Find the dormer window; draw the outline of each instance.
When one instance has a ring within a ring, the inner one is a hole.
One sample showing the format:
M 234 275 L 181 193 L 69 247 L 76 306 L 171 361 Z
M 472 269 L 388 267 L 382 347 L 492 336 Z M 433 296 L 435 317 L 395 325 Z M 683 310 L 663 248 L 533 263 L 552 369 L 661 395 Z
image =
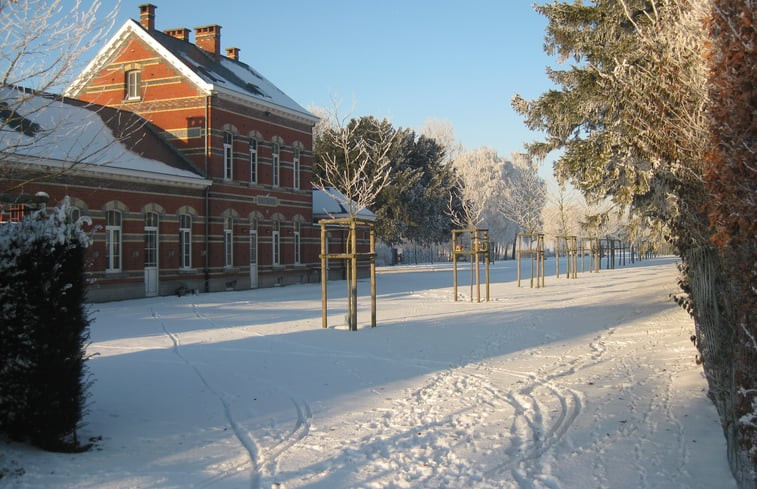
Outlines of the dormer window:
M 127 100 L 141 100 L 141 74 L 139 70 L 132 70 L 126 72 L 126 96 Z

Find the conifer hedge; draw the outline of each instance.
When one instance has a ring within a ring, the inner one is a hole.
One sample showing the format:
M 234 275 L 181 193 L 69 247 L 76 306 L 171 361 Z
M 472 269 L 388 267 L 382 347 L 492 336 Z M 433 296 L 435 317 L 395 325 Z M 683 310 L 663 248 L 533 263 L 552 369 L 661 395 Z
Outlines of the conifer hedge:
M 41 210 L 27 216 L 22 222 L 0 224 L 0 430 L 16 440 L 26 440 L 46 450 L 65 451 L 81 449 L 76 433 L 83 417 L 87 395 L 87 376 L 85 367 L 89 320 L 85 299 L 84 251 L 90 240 L 77 223 L 69 222 L 67 204 L 49 211 Z

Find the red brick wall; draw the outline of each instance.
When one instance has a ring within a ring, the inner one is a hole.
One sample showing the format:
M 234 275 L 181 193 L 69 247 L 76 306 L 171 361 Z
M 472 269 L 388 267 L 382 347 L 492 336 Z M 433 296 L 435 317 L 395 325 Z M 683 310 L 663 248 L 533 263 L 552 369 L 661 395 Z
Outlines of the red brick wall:
M 124 222 L 124 275 L 113 279 L 142 284 L 143 256 L 133 254 L 143 247 L 143 214 L 139 213 L 145 203 L 154 202 L 166 210 L 160 225 L 161 240 L 160 255 L 161 279 L 176 282 L 183 277 L 191 279 L 184 271 L 178 270 L 178 207 L 190 204 L 199 214 L 193 221 L 193 267 L 201 274 L 207 257 L 210 288 L 217 290 L 232 282 L 238 287 L 249 280 L 249 217 L 252 212 L 260 213 L 258 262 L 261 273 L 261 285 L 271 285 L 279 280 L 278 276 L 290 274 L 288 280 L 301 281 L 303 273 L 310 279 L 308 271 L 294 265 L 293 219 L 301 218 L 301 262 L 312 268 L 319 265 L 319 231 L 312 223 L 312 126 L 304 121 L 295 121 L 256 107 L 214 96 L 209 99 L 136 36 L 132 35 L 124 43 L 113 60 L 82 89 L 78 97 L 99 104 L 119 107 L 139 113 L 165 132 L 169 141 L 214 181 L 208 193 L 208 252 L 204 254 L 205 230 L 205 201 L 202 193 L 179 191 L 180 195 L 173 195 L 169 189 L 145 188 L 139 194 L 118 193 L 118 197 L 130 210 Z M 233 181 L 223 181 L 223 132 L 230 125 L 235 128 Z M 223 216 L 230 213 L 234 215 L 234 267 L 224 268 Z M 258 184 L 249 183 L 249 135 L 253 132 L 263 136 L 258 142 Z M 126 100 L 126 70 L 141 69 L 141 101 Z M 271 228 L 275 216 L 281 220 L 281 267 L 272 268 Z M 271 155 L 274 138 L 280 142 L 280 185 L 273 188 Z M 96 244 L 93 249 L 95 268 L 104 269 L 104 259 L 105 233 L 95 234 Z M 300 146 L 300 190 L 293 189 L 293 152 L 295 143 Z M 103 192 L 103 199 L 116 199 L 110 192 Z M 273 197 L 277 205 L 263 205 Z M 206 138 L 209 149 L 206 155 Z

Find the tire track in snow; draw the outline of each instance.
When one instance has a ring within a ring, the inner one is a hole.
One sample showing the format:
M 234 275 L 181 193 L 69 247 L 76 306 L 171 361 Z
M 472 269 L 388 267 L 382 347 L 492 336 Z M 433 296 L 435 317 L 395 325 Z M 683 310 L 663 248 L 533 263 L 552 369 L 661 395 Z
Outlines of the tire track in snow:
M 298 401 L 294 395 L 279 385 L 263 379 L 257 379 L 284 394 L 293 405 L 296 415 L 295 424 L 291 431 L 270 448 L 266 448 L 260 443 L 254 442 L 250 436 L 249 440 L 253 441 L 254 453 L 253 466 L 254 470 L 253 483 L 253 489 L 269 486 L 269 480 L 272 487 L 282 488 L 281 484 L 275 481 L 279 468 L 279 461 L 282 455 L 308 436 L 312 422 L 312 412 L 306 400 Z M 202 312 L 197 304 L 193 303 L 192 306 L 194 314 L 197 318 L 207 322 L 215 329 L 222 328 L 211 318 Z M 260 337 L 265 335 L 256 334 Z
M 181 343 L 179 338 L 168 329 L 164 322 L 156 312 L 152 309 L 152 317 L 160 322 L 163 331 L 173 343 L 173 353 L 193 370 L 205 388 L 214 395 L 222 405 L 224 415 L 231 428 L 235 436 L 247 452 L 249 459 L 249 464 L 252 470 L 250 485 L 251 489 L 258 489 L 260 485 L 259 450 L 257 443 L 250 435 L 247 431 L 242 428 L 233 415 L 229 401 L 210 384 L 197 366 L 186 358 L 180 349 Z M 244 467 L 238 465 L 222 473 L 220 478 L 214 478 L 207 482 L 199 487 L 208 487 L 208 483 L 214 484 L 220 480 L 232 475 Z

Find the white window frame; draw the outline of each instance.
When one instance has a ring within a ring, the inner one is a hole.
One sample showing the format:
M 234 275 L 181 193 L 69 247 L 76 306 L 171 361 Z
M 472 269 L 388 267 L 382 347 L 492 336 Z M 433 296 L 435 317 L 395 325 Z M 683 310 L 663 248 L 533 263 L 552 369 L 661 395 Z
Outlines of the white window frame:
M 234 137 L 231 132 L 225 131 L 223 136 L 224 138 L 223 150 L 224 180 L 229 180 L 233 179 L 233 147 Z
M 280 145 L 274 142 L 272 150 L 272 187 L 279 187 L 280 183 Z
M 106 213 L 106 272 L 120 272 L 122 265 L 122 215 L 120 211 L 116 210 L 108 210 Z
M 250 184 L 258 184 L 258 167 L 257 148 L 258 144 L 256 139 L 252 138 L 250 141 L 249 149 L 250 159 Z
M 192 216 L 188 214 L 179 214 L 179 249 L 180 269 L 190 269 L 192 265 L 192 232 L 191 228 L 192 224 Z
M 130 70 L 125 73 L 126 83 L 126 100 L 141 100 L 141 70 Z
M 280 266 L 280 220 L 274 220 L 272 224 L 272 266 Z
M 250 226 L 250 258 L 249 262 L 252 264 L 257 264 L 258 258 L 258 223 L 257 219 L 253 219 Z
M 224 266 L 227 268 L 233 267 L 233 217 L 224 217 Z
M 300 189 L 300 149 L 295 147 L 293 157 L 293 187 L 296 191 Z
M 301 264 L 301 223 L 298 221 L 294 221 L 293 226 L 293 233 L 294 255 L 294 264 L 298 265 Z
M 158 267 L 158 243 L 159 237 L 158 233 L 159 227 L 159 215 L 155 212 L 147 212 L 145 216 L 144 237 L 145 241 L 144 258 L 144 267 Z

